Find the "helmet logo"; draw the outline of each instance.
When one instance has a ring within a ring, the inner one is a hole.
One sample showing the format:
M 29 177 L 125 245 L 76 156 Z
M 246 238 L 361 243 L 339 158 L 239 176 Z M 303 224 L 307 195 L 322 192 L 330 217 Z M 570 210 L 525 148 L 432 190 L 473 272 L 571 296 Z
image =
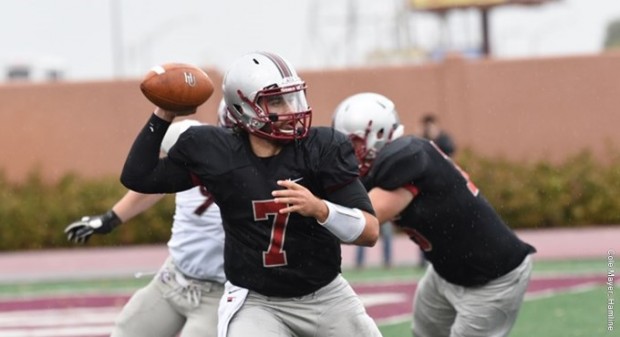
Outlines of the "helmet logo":
M 293 76 L 283 77 L 282 82 L 283 84 L 287 84 L 301 82 L 301 80 L 299 77 L 295 76 Z M 276 86 L 277 88 L 277 85 Z
M 196 84 L 196 78 L 193 73 L 188 72 L 184 72 L 184 75 L 185 81 L 190 87 L 194 87 Z

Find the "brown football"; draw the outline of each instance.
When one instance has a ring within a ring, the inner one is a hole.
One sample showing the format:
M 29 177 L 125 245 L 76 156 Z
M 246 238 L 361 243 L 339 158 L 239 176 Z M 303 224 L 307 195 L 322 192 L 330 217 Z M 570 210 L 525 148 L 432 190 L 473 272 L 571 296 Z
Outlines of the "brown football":
M 214 89 L 213 83 L 205 71 L 194 65 L 179 63 L 167 63 L 151 68 L 140 84 L 140 88 L 145 97 L 155 105 L 166 110 L 182 112 L 195 109 L 208 100 L 213 93 Z

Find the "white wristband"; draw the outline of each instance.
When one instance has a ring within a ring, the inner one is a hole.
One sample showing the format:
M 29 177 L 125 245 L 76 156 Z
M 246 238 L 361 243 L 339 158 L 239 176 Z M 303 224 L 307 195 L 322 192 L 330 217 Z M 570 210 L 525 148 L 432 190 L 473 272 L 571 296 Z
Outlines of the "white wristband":
M 317 220 L 318 223 L 323 226 L 331 232 L 343 242 L 348 243 L 355 241 L 360 236 L 364 229 L 366 224 L 366 220 L 361 210 L 354 208 L 350 208 L 335 204 L 323 199 L 329 210 L 328 218 L 322 223 Z

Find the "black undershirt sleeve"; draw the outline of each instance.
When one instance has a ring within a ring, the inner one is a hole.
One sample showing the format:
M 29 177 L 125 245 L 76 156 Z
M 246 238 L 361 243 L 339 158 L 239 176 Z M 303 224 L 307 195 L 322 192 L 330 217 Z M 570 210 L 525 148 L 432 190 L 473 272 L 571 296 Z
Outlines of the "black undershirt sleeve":
M 153 114 L 138 135 L 133 144 L 126 159 L 120 178 L 122 184 L 129 189 L 141 193 L 172 193 L 185 190 L 193 187 L 192 181 L 188 170 L 184 167 L 176 164 L 167 158 L 159 158 L 160 146 L 162 140 L 170 124 L 170 123 L 161 119 Z

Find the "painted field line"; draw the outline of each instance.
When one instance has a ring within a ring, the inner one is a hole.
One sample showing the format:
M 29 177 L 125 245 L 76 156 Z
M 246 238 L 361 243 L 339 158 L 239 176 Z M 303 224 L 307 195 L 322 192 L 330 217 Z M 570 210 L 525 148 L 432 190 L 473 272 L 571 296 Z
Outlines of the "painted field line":
M 563 288 L 543 290 L 529 293 L 526 293 L 524 301 L 532 301 L 550 298 L 566 294 L 575 294 L 590 291 L 598 286 L 602 286 L 600 282 L 590 282 L 582 284 Z
M 90 337 L 109 336 L 114 326 L 110 325 L 108 326 L 85 326 L 71 327 L 49 328 L 43 328 L 39 329 L 35 328 L 19 329 L 0 329 L 0 335 L 3 337 L 82 337 L 86 336 Z
M 18 311 L 0 312 L 0 336 L 4 336 L 4 332 L 3 328 L 8 327 L 28 326 L 33 327 L 59 326 L 70 325 L 83 325 L 90 324 L 113 323 L 119 312 L 119 308 L 109 307 L 98 308 L 86 307 L 85 308 L 49 309 L 39 309 Z

